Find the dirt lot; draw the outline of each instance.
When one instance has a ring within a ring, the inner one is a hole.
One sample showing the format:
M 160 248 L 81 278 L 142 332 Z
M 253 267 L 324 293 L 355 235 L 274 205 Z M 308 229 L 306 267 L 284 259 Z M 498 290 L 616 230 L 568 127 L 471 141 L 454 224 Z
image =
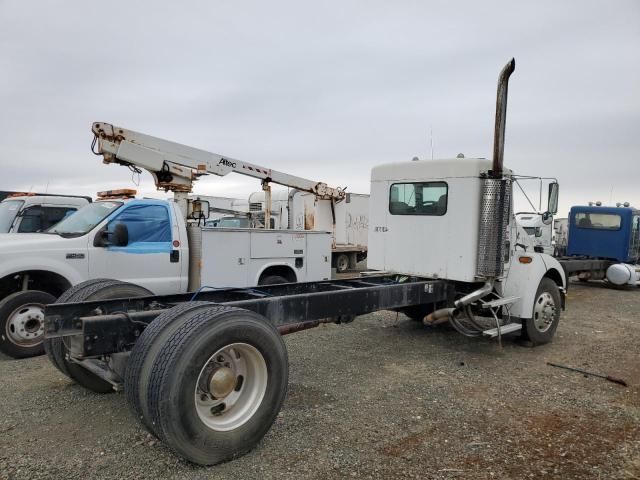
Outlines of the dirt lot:
M 18 361 L 0 358 L 0 479 L 98 479 L 339 478 L 425 478 L 448 479 L 475 478 L 537 478 L 588 479 L 640 478 L 640 291 L 615 291 L 591 285 L 571 285 L 568 304 L 553 344 L 532 349 L 507 341 L 502 349 L 493 341 L 464 338 L 454 332 L 427 328 L 391 312 L 371 314 L 345 326 L 329 325 L 286 337 L 290 360 L 290 390 L 281 414 L 258 448 L 240 459 L 211 468 L 196 467 L 176 458 L 144 430 L 132 416 L 121 394 L 96 395 L 79 388 L 48 364 L 46 357 Z M 546 366 L 547 360 L 623 376 L 630 384 L 630 388 Z

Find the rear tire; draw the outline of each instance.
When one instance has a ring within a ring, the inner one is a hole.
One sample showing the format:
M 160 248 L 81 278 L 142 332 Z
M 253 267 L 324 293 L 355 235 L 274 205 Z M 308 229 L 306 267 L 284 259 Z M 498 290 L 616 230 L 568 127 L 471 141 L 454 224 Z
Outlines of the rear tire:
M 529 341 L 534 345 L 541 345 L 551 342 L 559 323 L 561 307 L 561 301 L 560 292 L 556 283 L 549 278 L 543 278 L 540 283 L 536 293 L 532 314 L 532 318 L 523 321 L 522 338 Z
M 276 328 L 265 318 L 251 311 L 227 307 L 213 306 L 199 312 L 180 325 L 162 345 L 152 366 L 148 388 L 147 423 L 155 425 L 161 439 L 178 455 L 199 465 L 211 465 L 235 458 L 249 451 L 261 440 L 275 420 L 285 398 L 288 379 L 288 359 L 285 345 Z
M 201 302 L 196 301 L 180 304 L 163 312 L 151 322 L 149 326 L 145 329 L 136 342 L 128 359 L 124 380 L 124 390 L 127 401 L 134 414 L 143 424 L 148 431 L 158 436 L 156 425 L 147 421 L 149 414 L 147 408 L 148 385 L 150 378 L 151 368 L 156 360 L 159 352 L 164 344 L 180 325 L 204 309 L 209 309 L 213 304 L 209 302 Z
M 63 359 L 66 351 L 60 338 L 45 338 L 43 343 L 44 349 L 51 363 L 62 373 L 66 376 L 71 377 L 64 362 L 60 363 L 60 359 Z M 75 285 L 64 292 L 54 303 L 68 303 L 72 297 L 76 296 L 79 292 L 99 283 L 110 282 L 117 282 L 116 280 L 104 279 L 92 279 Z M 62 350 L 58 351 L 56 355 L 56 350 Z
M 116 280 L 91 280 L 72 287 L 76 290 L 68 295 L 64 294 L 56 303 L 73 303 L 97 300 L 105 300 L 128 297 L 136 297 L 152 295 L 150 291 L 143 287 L 133 284 Z M 110 393 L 114 391 L 111 383 L 106 381 L 79 365 L 67 359 L 67 350 L 62 336 L 54 338 L 47 339 L 45 348 L 53 364 L 63 373 L 81 386 L 97 393 Z
M 16 359 L 36 356 L 44 353 L 43 341 L 44 337 L 44 307 L 56 301 L 55 297 L 47 292 L 35 290 L 25 290 L 8 295 L 0 303 L 0 351 L 9 356 Z

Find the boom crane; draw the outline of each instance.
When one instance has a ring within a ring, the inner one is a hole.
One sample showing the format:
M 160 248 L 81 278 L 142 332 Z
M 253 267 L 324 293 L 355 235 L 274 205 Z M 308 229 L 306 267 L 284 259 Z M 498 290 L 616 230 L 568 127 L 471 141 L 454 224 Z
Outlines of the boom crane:
M 115 163 L 126 166 L 137 172 L 144 168 L 152 174 L 157 188 L 174 193 L 175 198 L 186 217 L 188 206 L 187 194 L 192 191 L 193 183 L 199 176 L 211 174 L 224 177 L 230 173 L 237 173 L 261 180 L 267 206 L 265 214 L 266 227 L 270 226 L 271 194 L 270 184 L 274 183 L 314 194 L 319 199 L 330 200 L 334 203 L 344 200 L 346 194 L 344 189 L 329 187 L 326 183 L 313 181 L 240 160 L 169 141 L 105 123 L 96 122 L 91 126 L 95 137 L 91 147 L 94 154 L 103 156 L 104 163 Z

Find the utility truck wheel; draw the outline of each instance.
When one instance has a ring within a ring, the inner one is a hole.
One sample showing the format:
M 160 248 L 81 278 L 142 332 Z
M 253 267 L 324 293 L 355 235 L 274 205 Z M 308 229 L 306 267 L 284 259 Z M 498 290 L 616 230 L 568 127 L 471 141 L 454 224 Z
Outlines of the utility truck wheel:
M 263 317 L 251 311 L 223 306 L 213 306 L 188 318 L 163 342 L 152 366 L 147 389 L 147 423 L 155 425 L 160 438 L 176 453 L 189 461 L 203 465 L 211 465 L 235 458 L 249 451 L 262 439 L 273 423 L 285 398 L 288 379 L 288 361 L 286 349 L 281 336 L 273 325 Z
M 13 358 L 25 358 L 43 354 L 44 324 L 44 306 L 56 302 L 55 296 L 45 292 L 33 290 L 26 290 L 11 294 L 0 302 L 0 351 Z
M 65 303 L 133 297 L 152 295 L 150 291 L 143 287 L 133 284 L 116 280 L 102 280 L 98 281 L 91 281 L 75 286 L 76 290 L 69 295 L 63 295 L 56 303 Z M 64 337 L 57 338 L 47 339 L 46 346 L 47 352 L 54 365 L 63 373 L 82 386 L 97 393 L 113 393 L 113 385 L 79 365 L 67 360 L 67 348 L 64 342 Z
M 540 283 L 535 296 L 532 318 L 524 321 L 522 333 L 523 338 L 530 341 L 535 345 L 539 345 L 547 343 L 551 341 L 555 333 L 560 319 L 561 303 L 560 293 L 557 284 L 552 280 L 548 278 L 543 278 Z
M 166 341 L 176 330 L 180 326 L 199 312 L 212 307 L 213 303 L 207 302 L 194 301 L 180 304 L 163 312 L 145 329 L 136 342 L 130 354 L 127 364 L 124 381 L 124 389 L 127 401 L 136 416 L 150 432 L 159 437 L 155 425 L 147 421 L 149 414 L 147 407 L 148 386 L 151 374 L 151 368 L 156 360 L 158 354 Z
M 285 278 L 281 276 L 277 275 L 270 275 L 266 276 L 260 280 L 259 285 L 271 285 L 289 283 L 289 281 Z
M 349 259 L 348 255 L 343 253 L 337 256 L 335 266 L 336 264 L 336 271 L 339 273 L 343 273 L 347 271 L 349 267 Z

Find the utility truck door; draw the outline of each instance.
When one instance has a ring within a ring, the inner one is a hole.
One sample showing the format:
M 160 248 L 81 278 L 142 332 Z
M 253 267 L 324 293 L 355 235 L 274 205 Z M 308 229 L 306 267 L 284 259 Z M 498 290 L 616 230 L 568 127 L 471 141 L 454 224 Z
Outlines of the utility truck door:
M 171 213 L 168 205 L 160 202 L 153 203 L 133 201 L 115 213 L 102 228 L 98 229 L 93 240 L 89 247 L 89 269 L 91 278 L 112 278 L 130 282 L 147 288 L 157 295 L 181 292 L 181 266 L 180 251 L 173 248 Z

